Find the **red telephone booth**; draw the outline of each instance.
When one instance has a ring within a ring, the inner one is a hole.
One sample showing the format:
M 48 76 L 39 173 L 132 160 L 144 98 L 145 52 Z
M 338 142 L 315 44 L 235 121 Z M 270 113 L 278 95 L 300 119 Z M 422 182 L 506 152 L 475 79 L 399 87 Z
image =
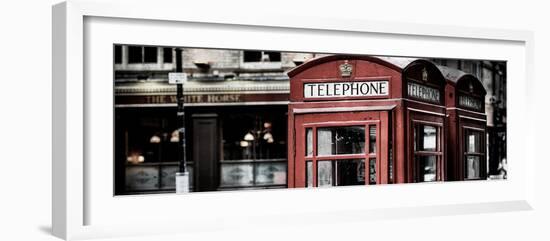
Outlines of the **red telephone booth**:
M 445 79 L 437 67 L 431 62 L 420 59 L 386 58 L 352 55 L 332 55 L 311 60 L 289 71 L 290 89 L 288 147 L 288 187 L 310 187 L 417 182 L 445 180 L 445 152 L 443 143 L 445 130 L 445 106 L 444 99 Z
M 482 83 L 474 76 L 455 69 L 442 66 L 438 66 L 447 79 L 446 94 L 447 102 L 447 113 L 448 117 L 447 122 L 448 137 L 447 144 L 448 172 L 449 180 L 479 180 L 487 178 L 486 136 L 486 120 L 484 100 L 485 100 L 486 91 Z

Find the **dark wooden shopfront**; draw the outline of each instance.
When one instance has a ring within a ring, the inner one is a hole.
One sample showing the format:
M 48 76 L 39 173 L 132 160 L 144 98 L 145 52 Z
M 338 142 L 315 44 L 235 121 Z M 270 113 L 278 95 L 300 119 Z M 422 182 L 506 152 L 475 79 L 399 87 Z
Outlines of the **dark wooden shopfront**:
M 242 81 L 205 83 L 196 81 L 186 84 L 185 100 L 187 163 L 187 168 L 190 173 L 190 185 L 193 192 L 205 191 L 286 188 L 286 144 L 288 89 L 287 81 Z M 115 106 L 115 195 L 160 193 L 175 192 L 175 175 L 180 165 L 177 154 L 179 135 L 178 131 L 175 86 L 163 83 L 120 83 L 116 85 Z

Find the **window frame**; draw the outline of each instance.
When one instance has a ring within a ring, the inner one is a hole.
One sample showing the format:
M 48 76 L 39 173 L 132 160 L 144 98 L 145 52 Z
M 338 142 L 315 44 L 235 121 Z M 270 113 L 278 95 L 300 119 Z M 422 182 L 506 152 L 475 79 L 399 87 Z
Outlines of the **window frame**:
M 282 52 L 277 51 L 257 50 L 242 50 L 240 56 L 240 68 L 246 70 L 252 71 L 269 70 L 281 70 L 283 66 L 282 64 L 283 56 Z M 260 61 L 252 61 L 254 62 L 246 61 L 245 63 L 245 58 L 244 56 L 246 51 L 260 51 L 263 56 L 264 52 L 278 52 L 280 55 L 280 60 L 276 62 L 274 61 Z
M 282 52 L 278 51 L 257 50 L 242 50 L 242 62 L 245 63 L 261 63 L 274 62 L 272 63 L 282 62 Z M 246 52 L 259 52 L 260 54 L 260 60 L 258 61 L 246 61 L 245 56 Z M 271 61 L 273 60 L 265 61 L 261 58 L 264 54 L 268 54 L 269 53 L 277 53 L 279 56 L 279 60 L 277 61 Z
M 160 49 L 162 52 L 162 63 L 165 64 L 171 64 L 175 62 L 174 60 L 175 54 L 174 52 L 174 48 L 168 47 L 161 47 Z M 167 56 L 167 53 L 170 53 L 169 56 Z M 166 60 L 168 59 L 169 61 Z M 168 58 L 166 57 L 170 57 Z
M 305 138 L 304 143 L 304 157 L 303 157 L 305 169 L 304 168 L 305 176 L 305 187 L 307 188 L 318 187 L 318 161 L 331 161 L 346 160 L 363 159 L 364 161 L 365 185 L 374 185 L 380 183 L 380 175 L 377 171 L 375 174 L 376 183 L 372 184 L 369 181 L 370 177 L 369 164 L 371 158 L 376 159 L 375 164 L 375 170 L 378 170 L 380 166 L 381 154 L 380 140 L 381 138 L 381 120 L 371 120 L 367 121 L 354 121 L 332 122 L 304 123 L 302 126 Z M 317 142 L 317 128 L 336 127 L 349 127 L 351 126 L 360 126 L 365 127 L 365 142 L 364 153 L 356 154 L 345 154 L 323 155 L 318 155 Z M 376 127 L 376 153 L 370 153 L 370 130 L 371 125 Z M 307 131 L 310 127 L 312 131 L 312 148 L 313 154 L 308 157 L 307 148 Z M 308 162 L 311 162 L 312 186 L 309 186 L 308 179 Z
M 413 164 L 414 168 L 413 175 L 414 182 L 435 182 L 444 181 L 443 175 L 444 169 L 444 141 L 443 143 L 444 135 L 444 127 L 443 123 L 433 121 L 419 120 L 412 120 L 412 134 L 410 135 L 411 141 L 411 152 Z M 431 126 L 436 128 L 436 146 L 435 151 L 431 151 L 419 150 L 416 149 L 416 144 L 422 137 L 415 132 L 420 129 L 417 127 L 422 127 L 424 126 Z M 417 158 L 418 155 L 423 157 L 430 156 L 435 156 L 436 158 L 435 164 L 436 168 L 435 172 L 436 176 L 434 181 L 420 181 L 421 171 L 424 168 L 420 168 L 420 163 Z
M 261 189 L 276 188 L 286 188 L 288 185 L 288 168 L 287 161 L 288 163 L 287 155 L 268 158 L 258 157 L 257 152 L 256 154 L 252 153 L 249 158 L 243 157 L 240 159 L 225 159 L 226 157 L 222 154 L 218 162 L 219 166 L 219 182 L 217 187 L 217 191 L 226 190 Z M 250 164 L 252 167 L 252 184 L 236 184 L 234 185 L 221 183 L 223 175 L 222 168 L 223 166 L 238 165 L 241 164 Z M 262 164 L 271 164 L 280 164 L 284 163 L 286 168 L 285 171 L 285 184 L 278 184 L 258 183 L 257 176 L 257 171 Z M 220 143 L 222 152 L 223 152 L 225 147 L 221 142 L 224 138 L 225 133 L 223 131 L 225 127 L 220 126 Z M 267 112 L 259 111 L 261 112 L 254 111 L 246 112 L 248 114 L 254 115 L 256 118 L 260 116 L 266 116 Z M 263 119 L 261 118 L 256 120 L 270 121 L 273 125 L 274 119 L 269 119 L 275 117 L 278 115 L 269 115 L 269 118 Z M 218 117 L 222 120 L 221 123 L 226 123 L 227 114 L 223 114 Z M 282 133 L 286 135 L 286 128 L 281 127 Z M 253 145 L 258 140 L 250 141 Z M 270 134 L 274 135 L 273 129 L 272 129 Z M 260 151 L 257 147 L 255 151 Z M 280 123 L 286 123 L 285 121 Z
M 167 109 L 153 110 L 144 112 L 139 108 L 115 108 L 115 114 L 121 128 L 121 132 L 114 134 L 115 143 L 119 142 L 122 146 L 116 148 L 122 148 L 124 151 L 123 157 L 116 153 L 114 155 L 115 164 L 115 185 L 120 186 L 120 189 L 115 188 L 114 196 L 118 196 L 142 194 L 147 194 L 170 193 L 175 191 L 175 186 L 169 185 L 163 185 L 163 180 L 162 176 L 163 170 L 180 166 L 179 160 L 167 159 L 164 153 L 169 148 L 163 140 L 159 143 L 146 143 L 154 146 L 159 152 L 155 154 L 156 158 L 152 161 L 146 161 L 138 163 L 129 162 L 126 158 L 130 155 L 133 148 L 139 147 L 144 153 L 149 147 L 141 143 L 131 141 L 128 137 L 134 135 L 129 132 L 136 132 L 147 139 L 148 135 L 154 132 L 145 132 L 149 134 L 144 134 L 143 128 L 155 129 L 153 136 L 157 134 L 157 132 L 170 134 L 172 129 L 176 130 L 177 126 L 172 128 L 166 120 L 171 119 L 169 113 L 173 110 L 169 106 Z M 126 180 L 129 168 L 155 168 L 157 173 L 157 186 L 153 189 L 128 189 L 128 184 Z M 128 124 L 130 119 L 137 119 L 142 120 L 153 117 L 155 123 L 159 123 L 159 126 L 154 128 L 137 124 L 141 121 L 133 121 L 134 124 Z M 190 173 L 190 188 L 193 189 L 193 174 L 194 164 L 193 160 L 189 160 L 186 165 Z M 122 179 L 118 179 L 116 175 L 122 175 Z
M 462 166 L 463 170 L 461 174 L 463 180 L 485 180 L 486 173 L 486 167 L 485 167 L 487 155 L 486 150 L 486 133 L 485 129 L 471 126 L 462 126 L 461 131 L 462 138 L 461 142 L 462 148 L 460 161 L 462 162 Z M 468 178 L 468 171 L 467 160 L 468 156 L 475 156 L 479 157 L 479 176 L 476 178 Z M 477 132 L 479 135 L 479 152 L 468 152 L 468 132 Z
M 143 46 L 129 45 L 128 48 L 128 64 L 157 64 L 159 61 L 158 54 L 159 56 L 159 47 L 153 46 Z M 132 51 L 131 52 L 131 48 L 139 48 L 141 52 L 140 56 L 141 58 L 142 59 L 138 62 L 135 62 L 131 60 L 130 56 Z M 153 62 L 147 62 L 145 61 L 146 57 L 146 53 L 145 49 L 147 48 L 150 48 L 155 49 L 155 61 Z
M 123 48 L 124 48 L 123 45 L 121 45 L 115 44 L 113 48 L 113 63 L 116 64 L 122 64 L 123 62 L 123 56 L 124 58 L 123 51 L 124 51 Z

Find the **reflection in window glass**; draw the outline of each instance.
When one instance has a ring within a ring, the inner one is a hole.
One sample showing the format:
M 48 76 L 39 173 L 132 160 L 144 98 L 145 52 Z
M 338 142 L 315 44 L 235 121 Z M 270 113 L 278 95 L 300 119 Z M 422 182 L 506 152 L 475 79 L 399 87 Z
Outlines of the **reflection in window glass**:
M 171 108 L 156 109 L 152 108 L 146 110 L 129 108 L 124 110 L 116 109 L 116 124 L 118 127 L 115 133 L 115 195 L 143 193 L 163 192 L 175 189 L 175 173 L 179 166 L 178 157 L 179 147 L 178 143 L 179 137 L 177 130 L 177 124 L 173 114 L 176 110 Z M 193 164 L 193 160 L 189 160 L 188 164 L 188 168 L 192 168 Z M 192 183 L 192 172 L 190 174 Z M 154 171 L 155 175 L 151 175 Z
M 468 137 L 468 143 L 467 148 L 468 146 L 467 151 L 470 152 L 476 152 L 475 147 L 476 143 L 476 139 L 474 134 L 470 133 L 470 135 Z
M 239 164 L 229 164 L 225 163 L 221 165 L 221 186 L 247 186 L 253 184 L 253 164 L 249 163 Z
M 365 145 L 365 128 L 361 126 L 350 126 L 346 127 L 333 127 L 317 128 L 317 149 L 318 155 L 325 155 L 348 154 L 359 154 L 364 153 Z
M 438 162 L 442 156 L 442 153 L 439 152 L 438 147 L 439 137 L 440 139 L 439 127 L 421 124 L 417 124 L 414 129 L 414 137 L 415 163 L 417 169 L 416 174 L 418 182 L 424 182 L 437 181 L 438 179 L 437 174 Z M 417 151 L 432 152 L 438 152 L 440 153 L 429 153 L 431 155 L 426 155 L 427 153 L 416 153 Z
M 125 181 L 126 187 L 125 187 L 127 191 L 139 191 L 154 190 L 158 189 L 159 185 L 159 167 L 153 166 L 126 166 L 126 174 Z
M 480 178 L 480 157 L 478 156 L 467 156 L 467 169 L 466 171 L 468 180 L 469 179 L 476 179 Z
M 239 186 L 284 187 L 287 182 L 287 153 L 286 136 L 287 132 L 285 115 L 286 109 L 282 108 L 270 108 L 269 110 L 255 111 L 250 111 L 246 112 L 239 109 L 229 112 L 221 112 L 219 118 L 221 125 L 221 141 L 223 153 L 223 158 L 220 159 L 220 185 L 221 189 Z
M 333 144 L 332 139 L 333 139 L 333 135 L 332 131 L 326 128 L 318 128 L 317 131 L 317 155 L 330 155 L 332 152 L 332 148 Z
M 375 125 L 371 125 L 370 127 L 369 125 L 369 153 L 376 153 L 376 127 Z
M 319 187 L 330 186 L 337 186 L 360 185 L 365 185 L 365 164 L 364 159 L 349 159 L 351 160 L 318 161 L 318 174 L 317 179 Z
M 161 179 L 160 181 L 161 189 L 175 189 L 175 178 L 176 174 L 179 170 L 179 166 L 177 165 L 161 165 L 161 174 L 160 172 Z M 191 165 L 187 165 L 187 169 L 186 170 L 189 174 L 190 179 L 189 180 L 189 185 L 192 190 L 193 184 L 193 166 Z
M 175 187 L 175 178 L 176 172 L 180 171 L 179 170 L 179 166 L 161 166 L 161 188 L 168 189 L 174 189 Z
M 369 184 L 376 184 L 376 159 L 374 158 L 370 158 L 369 161 Z
M 419 166 L 419 181 L 423 182 L 427 182 L 436 181 L 436 161 L 437 157 L 433 155 L 431 156 L 417 156 L 417 161 L 420 165 Z
M 436 128 L 432 126 L 423 126 L 423 143 L 422 150 L 429 151 L 435 151 L 436 149 Z
M 482 152 L 483 152 L 481 140 L 482 136 L 482 132 L 474 130 L 465 130 L 465 147 L 466 151 L 465 156 L 465 170 L 464 174 L 466 179 L 479 179 L 481 176 L 481 165 L 482 165 L 481 161 L 483 156 Z
M 356 180 L 358 184 L 364 184 L 365 182 L 365 161 L 363 160 L 359 160 L 359 164 L 357 168 L 357 171 Z
M 306 187 L 313 187 L 313 170 L 312 163 L 311 161 L 307 161 L 306 164 L 306 178 L 307 182 Z
M 256 177 L 256 185 L 286 185 L 286 167 L 287 167 L 286 163 L 268 162 L 266 163 L 256 163 L 255 173 Z
M 272 110 L 269 112 L 245 112 L 241 111 L 224 114 L 220 117 L 222 128 L 223 160 L 248 160 L 271 159 L 287 159 L 286 133 L 287 133 L 285 114 L 280 110 Z
M 333 179 L 332 181 L 333 176 L 332 171 L 332 161 L 318 161 L 317 164 L 317 186 L 319 187 L 332 186 L 333 184 Z
M 480 149 L 481 145 L 481 133 L 476 131 L 470 131 L 472 132 L 468 132 L 467 139 L 467 152 L 474 153 L 478 153 L 482 151 Z
M 415 127 L 414 136 L 414 150 L 417 151 L 437 151 L 437 127 L 433 126 L 425 125 L 418 125 Z
M 313 154 L 313 133 L 311 128 L 307 128 L 306 131 L 306 156 L 312 156 Z

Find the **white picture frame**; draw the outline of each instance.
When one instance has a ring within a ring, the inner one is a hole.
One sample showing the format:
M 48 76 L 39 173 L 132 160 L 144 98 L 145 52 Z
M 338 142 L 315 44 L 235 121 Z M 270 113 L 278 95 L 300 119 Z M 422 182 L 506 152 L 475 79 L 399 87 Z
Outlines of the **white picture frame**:
M 295 225 L 302 223 L 331 223 L 331 215 L 350 220 L 374 220 L 396 217 L 423 217 L 427 216 L 523 210 L 533 209 L 535 172 L 534 139 L 533 127 L 522 133 L 518 127 L 530 125 L 531 108 L 522 108 L 531 105 L 533 53 L 533 32 L 389 22 L 370 22 L 324 18 L 302 18 L 271 13 L 263 14 L 261 18 L 224 15 L 210 15 L 203 9 L 194 9 L 183 15 L 179 10 L 187 7 L 182 1 L 150 2 L 121 2 L 73 0 L 53 6 L 53 188 L 53 234 L 64 239 L 79 239 L 116 236 L 196 232 L 207 230 L 221 230 L 234 227 L 262 227 L 276 223 Z M 114 43 L 247 49 L 267 49 L 308 52 L 335 52 L 380 55 L 469 58 L 486 58 L 508 61 L 508 91 L 510 101 L 508 108 L 508 147 L 509 179 L 504 181 L 427 184 L 386 185 L 360 189 L 356 187 L 311 190 L 297 189 L 227 192 L 120 197 L 112 196 L 112 159 L 108 159 L 112 148 L 112 49 L 106 49 Z M 221 32 L 235 36 L 234 40 L 218 40 L 207 37 L 217 35 Z M 338 202 L 346 200 L 351 204 L 344 207 L 326 207 L 331 202 Z M 298 210 L 293 200 L 312 204 Z M 139 31 L 151 32 L 151 36 L 139 35 Z M 140 211 L 140 220 L 134 216 L 138 207 Z M 277 204 L 268 209 L 262 208 L 269 204 Z M 175 36 L 170 38 L 154 38 L 167 35 Z M 324 40 L 312 43 L 313 38 Z M 267 41 L 278 37 L 281 41 Z M 208 210 L 196 207 L 207 206 Z M 160 224 L 160 220 L 170 224 Z

